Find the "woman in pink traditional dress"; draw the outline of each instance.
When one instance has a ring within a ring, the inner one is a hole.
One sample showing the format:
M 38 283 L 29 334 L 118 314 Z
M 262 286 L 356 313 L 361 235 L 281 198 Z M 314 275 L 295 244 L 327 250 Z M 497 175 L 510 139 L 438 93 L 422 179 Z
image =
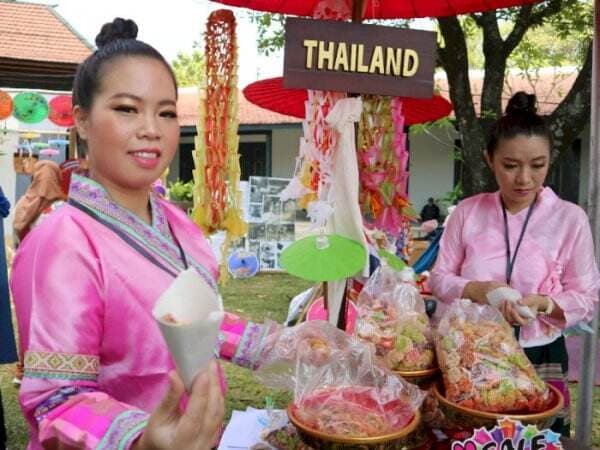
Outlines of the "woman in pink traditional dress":
M 81 64 L 76 75 L 73 92 L 74 114 L 78 133 L 88 146 L 89 176 L 72 175 L 68 203 L 31 231 L 20 247 L 13 264 L 11 286 L 16 305 L 21 349 L 25 355 L 25 373 L 20 392 L 21 406 L 32 430 L 29 449 L 53 448 L 68 449 L 210 449 L 222 423 L 224 405 L 216 364 L 197 376 L 189 398 L 151 313 L 154 303 L 181 270 L 192 266 L 216 290 L 217 263 L 201 231 L 178 209 L 154 193 L 150 186 L 169 165 L 178 148 L 179 128 L 176 109 L 177 89 L 175 78 L 166 60 L 152 47 L 136 39 L 138 27 L 130 20 L 117 19 L 103 27 L 96 40 L 98 49 Z M 263 340 L 273 329 L 228 315 L 223 323 L 217 351 L 221 357 L 248 367 L 255 367 Z
M 505 300 L 499 307 L 507 321 L 515 326 L 520 343 L 541 377 L 559 388 L 565 397 L 565 407 L 551 428 L 568 436 L 569 430 L 569 394 L 567 382 L 568 358 L 562 331 L 582 321 L 590 321 L 596 304 L 600 278 L 596 264 L 590 227 L 585 213 L 579 206 L 560 199 L 549 187 L 543 187 L 551 160 L 552 136 L 543 118 L 536 113 L 535 96 L 519 92 L 509 100 L 505 115 L 494 125 L 484 157 L 492 170 L 499 186 L 499 192 L 480 194 L 462 201 L 450 217 L 440 243 L 440 251 L 431 278 L 431 288 L 437 297 L 448 302 L 458 298 L 467 298 L 480 303 L 488 303 L 487 294 L 500 287 L 509 286 L 521 293 L 520 305 L 528 306 L 537 316 L 532 321 L 519 313 L 516 306 Z

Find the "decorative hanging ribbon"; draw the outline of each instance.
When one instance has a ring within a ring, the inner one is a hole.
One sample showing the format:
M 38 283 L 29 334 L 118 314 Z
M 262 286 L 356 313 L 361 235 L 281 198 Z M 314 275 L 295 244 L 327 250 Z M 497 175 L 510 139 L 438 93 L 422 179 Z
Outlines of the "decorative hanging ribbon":
M 338 145 L 338 132 L 326 122 L 326 117 L 338 101 L 347 97 L 342 93 L 309 90 L 306 105 L 306 118 L 303 122 L 304 135 L 301 139 L 300 146 L 300 154 L 297 159 L 295 175 L 291 182 L 281 194 L 282 201 L 290 199 L 297 199 L 299 207 L 307 209 L 308 215 L 314 228 L 325 226 L 333 211 L 333 207 L 330 194 L 333 181 L 334 160 Z
M 286 188 L 280 195 L 282 201 L 296 199 L 300 208 L 306 209 L 313 229 L 324 227 L 334 211 L 330 195 L 333 180 L 334 160 L 338 145 L 338 133 L 325 119 L 338 100 L 345 99 L 347 94 L 336 92 L 308 90 L 308 99 L 305 105 L 306 111 L 303 123 L 303 136 L 300 142 L 300 151 L 296 163 L 294 177 Z M 324 20 L 347 20 L 350 16 L 351 12 L 345 0 L 319 0 L 313 8 L 313 18 Z
M 358 150 L 358 160 L 360 176 L 360 204 L 366 227 L 384 232 L 395 245 L 394 253 L 400 252 L 404 257 L 408 256 L 410 238 L 410 220 L 414 214 L 408 198 L 407 189 L 408 173 L 407 169 L 408 157 L 404 127 L 405 120 L 402 110 L 402 99 L 379 96 L 365 96 L 363 100 L 363 111 L 359 125 Z
M 241 208 L 241 193 L 239 189 L 240 170 L 238 148 L 239 138 L 237 134 L 238 125 L 237 110 L 237 47 L 235 33 L 236 25 L 233 13 L 229 10 L 217 10 L 210 14 L 207 24 L 205 53 L 206 57 L 206 77 L 204 89 L 205 95 L 201 100 L 196 146 L 194 153 L 194 208 L 192 214 L 193 220 L 209 235 L 221 230 L 226 231 L 226 237 L 221 249 L 223 257 L 220 269 L 220 279 L 223 284 L 228 278 L 226 261 L 231 242 L 245 235 L 247 231 L 247 225 L 243 220 L 243 214 Z

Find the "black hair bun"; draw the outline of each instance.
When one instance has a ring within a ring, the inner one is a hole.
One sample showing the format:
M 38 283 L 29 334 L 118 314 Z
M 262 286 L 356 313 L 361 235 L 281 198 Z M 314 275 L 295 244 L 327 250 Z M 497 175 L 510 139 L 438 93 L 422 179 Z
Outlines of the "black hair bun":
M 115 18 L 112 22 L 106 23 L 102 27 L 100 32 L 96 37 L 95 41 L 98 48 L 100 48 L 113 41 L 120 39 L 136 39 L 138 32 L 138 26 L 132 19 Z
M 515 93 L 509 101 L 506 108 L 506 115 L 525 114 L 536 114 L 537 110 L 536 103 L 536 98 L 535 94 L 528 94 L 522 91 L 518 91 L 520 92 Z

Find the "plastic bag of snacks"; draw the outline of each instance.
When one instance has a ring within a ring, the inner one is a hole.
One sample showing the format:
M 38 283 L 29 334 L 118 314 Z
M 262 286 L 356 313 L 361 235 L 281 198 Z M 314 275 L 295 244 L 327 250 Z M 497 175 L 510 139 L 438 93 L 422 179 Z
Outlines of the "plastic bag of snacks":
M 359 338 L 371 342 L 375 345 L 377 355 L 383 358 L 388 369 L 400 371 L 414 371 L 432 368 L 435 364 L 433 336 L 423 300 L 415 286 L 406 280 L 411 280 L 404 273 L 395 271 L 386 265 L 382 265 L 374 272 L 359 295 L 357 303 L 358 317 L 356 333 Z
M 479 305 L 467 300 L 457 300 L 447 310 L 439 325 L 436 340 L 438 361 L 442 371 L 447 399 L 463 406 L 481 411 L 501 413 L 520 412 L 524 413 L 544 411 L 551 399 L 550 391 L 538 375 L 514 336 L 512 327 L 507 323 L 497 309 L 488 305 Z
M 332 435 L 350 437 L 375 437 L 398 431 L 408 424 L 421 404 L 424 394 L 415 386 L 411 385 L 377 364 L 373 347 L 323 321 L 310 321 L 282 331 L 255 375 L 271 388 L 294 388 L 293 414 L 307 427 Z

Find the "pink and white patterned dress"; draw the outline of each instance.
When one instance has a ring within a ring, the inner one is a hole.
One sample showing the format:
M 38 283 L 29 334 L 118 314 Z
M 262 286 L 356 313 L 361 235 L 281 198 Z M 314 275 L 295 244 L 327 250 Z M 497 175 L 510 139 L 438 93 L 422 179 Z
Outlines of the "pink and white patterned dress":
M 111 200 L 102 186 L 89 179 L 73 175 L 68 204 L 49 215 L 24 239 L 16 255 L 12 269 L 11 286 L 17 314 L 21 349 L 25 355 L 25 374 L 20 390 L 20 403 L 31 428 L 29 449 L 38 450 L 45 446 L 65 448 L 128 449 L 143 430 L 149 415 L 161 400 L 168 387 L 167 375 L 175 366 L 151 313 L 154 303 L 187 262 L 216 290 L 217 263 L 207 242 L 198 227 L 178 208 L 151 193 L 152 225 L 147 224 Z M 273 328 L 252 323 L 228 314 L 222 325 L 218 352 L 221 357 L 247 367 L 254 367 L 261 343 Z

